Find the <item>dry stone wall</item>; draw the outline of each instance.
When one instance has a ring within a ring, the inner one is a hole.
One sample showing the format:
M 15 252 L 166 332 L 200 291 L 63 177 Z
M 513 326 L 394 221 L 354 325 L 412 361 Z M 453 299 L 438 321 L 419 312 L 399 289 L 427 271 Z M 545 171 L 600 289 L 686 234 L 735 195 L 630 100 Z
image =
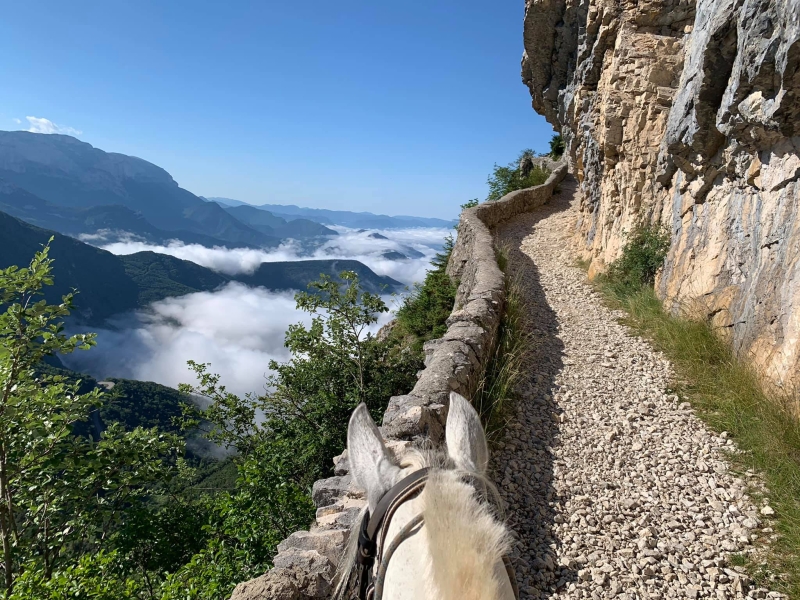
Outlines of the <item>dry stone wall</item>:
M 412 391 L 407 395 L 392 397 L 383 418 L 381 430 L 389 448 L 397 452 L 411 444 L 427 438 L 437 445 L 443 441 L 449 391 L 471 397 L 492 351 L 503 311 L 505 296 L 505 277 L 497 265 L 491 229 L 497 225 L 519 214 L 533 210 L 547 202 L 567 172 L 567 164 L 558 164 L 544 185 L 509 193 L 496 202 L 486 203 L 462 212 L 457 240 L 447 267 L 448 275 L 459 283 L 454 309 L 447 322 L 448 330 L 441 338 L 425 344 L 425 367 Z M 331 581 L 350 529 L 367 501 L 349 475 L 346 452 L 334 459 L 335 477 L 318 481 L 313 485 L 312 497 L 317 509 L 316 518 L 309 531 L 295 532 L 279 545 L 273 569 L 262 576 L 237 586 L 230 600 L 301 600 L 330 597 Z
M 582 187 L 581 215 L 577 233 L 595 273 L 619 255 L 626 233 L 641 219 L 664 223 L 671 229 L 672 245 L 657 290 L 670 307 L 701 311 L 730 336 L 738 352 L 753 359 L 778 384 L 797 385 L 800 362 L 800 55 L 800 0 L 526 0 L 522 78 L 530 90 L 534 108 L 564 135 L 572 168 Z

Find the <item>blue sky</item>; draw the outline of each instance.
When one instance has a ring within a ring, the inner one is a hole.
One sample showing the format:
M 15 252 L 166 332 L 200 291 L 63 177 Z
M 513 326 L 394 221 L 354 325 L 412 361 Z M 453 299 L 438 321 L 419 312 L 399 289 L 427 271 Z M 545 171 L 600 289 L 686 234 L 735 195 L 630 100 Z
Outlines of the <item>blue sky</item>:
M 139 156 L 167 169 L 182 187 L 200 195 L 232 197 L 254 203 L 277 203 L 397 214 L 454 217 L 461 202 L 486 195 L 485 179 L 493 164 L 510 162 L 524 147 L 545 152 L 552 128 L 531 109 L 529 93 L 520 80 L 523 0 L 408 0 L 398 2 L 343 0 L 192 2 L 138 0 L 72 1 L 27 1 L 7 4 L 0 25 L 0 81 L 0 129 L 27 129 L 30 115 L 82 132 L 78 137 L 102 149 Z

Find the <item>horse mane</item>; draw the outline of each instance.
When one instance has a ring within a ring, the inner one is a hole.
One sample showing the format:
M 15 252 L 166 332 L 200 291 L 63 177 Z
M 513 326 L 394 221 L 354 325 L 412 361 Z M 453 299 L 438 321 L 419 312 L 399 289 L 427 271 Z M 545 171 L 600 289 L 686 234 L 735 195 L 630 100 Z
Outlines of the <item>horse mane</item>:
M 507 529 L 497 518 L 501 505 L 500 497 L 493 483 L 485 476 L 458 470 L 445 452 L 426 449 L 409 448 L 399 457 L 398 464 L 402 470 L 396 477 L 393 485 L 413 472 L 426 467 L 432 469 L 422 495 L 424 520 L 432 556 L 427 568 L 430 581 L 435 588 L 433 596 L 446 600 L 464 600 L 496 598 L 499 588 L 494 573 L 494 565 L 508 552 L 510 544 Z M 367 509 L 365 505 L 351 528 L 346 546 L 339 561 L 334 579 L 333 600 L 345 600 L 355 571 L 359 527 Z M 479 485 L 493 503 L 480 501 L 475 488 L 464 482 L 465 478 Z M 474 587 L 465 587 L 465 581 Z M 482 595 L 488 591 L 495 595 Z
M 486 600 L 499 598 L 502 583 L 497 579 L 496 566 L 510 550 L 509 532 L 501 521 L 497 520 L 490 504 L 479 499 L 477 489 L 464 481 L 463 474 L 452 470 L 432 471 L 421 497 L 430 556 L 426 566 L 430 597 L 445 600 Z

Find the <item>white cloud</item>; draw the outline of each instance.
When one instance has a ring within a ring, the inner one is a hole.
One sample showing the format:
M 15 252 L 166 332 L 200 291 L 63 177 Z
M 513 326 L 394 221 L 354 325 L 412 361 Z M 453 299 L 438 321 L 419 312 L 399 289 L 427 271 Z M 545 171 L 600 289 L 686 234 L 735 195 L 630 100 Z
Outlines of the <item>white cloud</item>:
M 15 124 L 21 124 L 22 122 L 21 120 L 17 118 L 14 118 L 12 119 Z
M 30 126 L 27 131 L 35 133 L 50 134 L 63 134 L 76 136 L 82 134 L 82 131 L 66 126 L 60 126 L 45 118 L 30 116 L 25 116 Z
M 174 387 L 183 382 L 194 382 L 185 362 L 190 359 L 211 364 L 211 371 L 221 374 L 223 383 L 233 393 L 263 392 L 270 359 L 286 361 L 290 356 L 283 344 L 286 328 L 296 322 L 310 323 L 310 315 L 296 310 L 292 292 L 276 293 L 232 283 L 215 292 L 201 292 L 154 303 L 145 311 L 123 317 L 113 323 L 114 329 L 98 330 L 98 347 L 87 352 L 78 352 L 62 357 L 63 362 L 70 368 L 89 373 L 98 378 L 117 377 L 151 381 Z M 388 321 L 390 315 L 384 315 L 373 331 Z
M 103 243 L 111 237 L 109 232 L 102 231 L 92 234 L 80 236 L 83 241 L 95 244 L 115 254 L 130 254 L 143 251 L 151 251 L 187 260 L 225 274 L 252 273 L 263 262 L 292 261 L 308 259 L 353 259 L 362 262 L 378 274 L 388 276 L 408 285 L 422 280 L 433 256 L 441 247 L 446 236 L 454 232 L 445 228 L 419 228 L 399 230 L 374 230 L 360 231 L 336 226 L 341 235 L 329 238 L 320 246 L 313 250 L 306 250 L 297 242 L 290 240 L 275 249 L 267 250 L 218 247 L 209 248 L 196 244 L 185 244 L 176 240 L 164 245 L 155 245 L 136 239 L 130 235 L 117 233 L 115 242 Z M 406 255 L 411 254 L 409 249 L 422 253 L 421 257 L 411 257 L 406 260 L 393 260 L 382 257 L 385 252 L 394 251 Z M 376 239 L 370 235 L 377 232 L 389 239 Z
M 290 357 L 283 344 L 286 329 L 291 323 L 309 322 L 309 315 L 297 310 L 292 292 L 273 292 L 236 283 L 231 283 L 215 292 L 201 292 L 154 303 L 145 310 L 118 318 L 109 328 L 98 331 L 98 347 L 90 351 L 73 353 L 62 359 L 68 367 L 99 377 L 122 377 L 156 382 L 170 386 L 193 381 L 185 361 L 210 362 L 212 371 L 221 375 L 223 384 L 236 394 L 263 391 L 270 359 L 285 361 Z M 164 245 L 150 245 L 132 235 L 110 231 L 101 231 L 83 238 L 118 254 L 127 254 L 147 250 L 168 254 L 229 274 L 253 272 L 262 262 L 311 258 L 347 258 L 359 260 L 380 274 L 392 277 L 406 284 L 422 280 L 433 256 L 451 229 L 415 229 L 380 231 L 387 239 L 369 237 L 376 230 L 360 231 L 337 227 L 341 235 L 329 239 L 312 251 L 304 251 L 299 243 L 289 242 L 273 250 L 211 248 L 174 242 Z M 421 253 L 422 257 L 397 261 L 385 259 L 380 255 L 391 250 L 408 253 L 410 247 Z M 385 297 L 385 301 L 390 308 L 397 308 L 400 299 Z M 392 318 L 392 313 L 383 313 L 375 330 Z

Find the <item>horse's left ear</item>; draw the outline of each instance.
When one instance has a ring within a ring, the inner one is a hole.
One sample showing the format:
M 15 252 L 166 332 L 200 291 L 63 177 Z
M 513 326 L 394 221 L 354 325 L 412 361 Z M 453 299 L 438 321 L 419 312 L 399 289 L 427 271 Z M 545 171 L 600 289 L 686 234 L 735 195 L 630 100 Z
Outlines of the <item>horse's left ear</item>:
M 366 406 L 363 402 L 355 410 L 350 419 L 348 427 L 348 457 L 351 472 L 355 480 L 366 492 L 370 511 L 374 510 L 381 497 L 393 486 L 397 475 L 401 470 L 396 464 L 391 454 L 385 446 L 380 432 L 371 417 Z
M 480 474 L 485 473 L 488 463 L 488 447 L 479 415 L 468 400 L 455 392 L 451 392 L 449 408 L 446 426 L 446 438 L 448 453 L 451 458 L 459 469 Z

